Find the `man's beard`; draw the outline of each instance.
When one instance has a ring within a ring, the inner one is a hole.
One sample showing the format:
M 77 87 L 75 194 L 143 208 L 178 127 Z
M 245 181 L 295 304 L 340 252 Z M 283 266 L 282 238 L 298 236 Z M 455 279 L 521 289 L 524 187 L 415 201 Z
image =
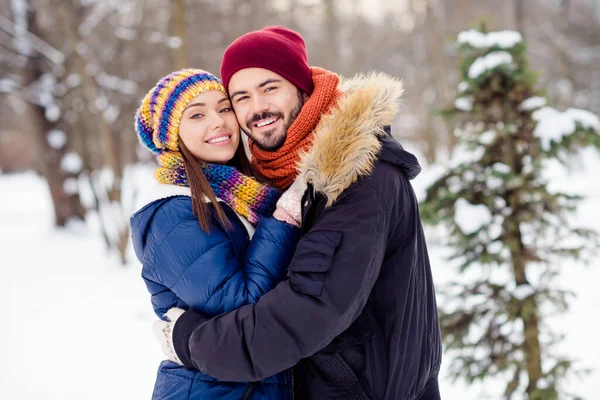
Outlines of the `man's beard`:
M 270 131 L 263 132 L 264 139 L 262 141 L 243 129 L 242 130 L 246 135 L 254 141 L 259 149 L 265 151 L 275 151 L 282 147 L 286 140 L 287 136 L 287 131 L 298 116 L 305 102 L 303 94 L 300 90 L 297 90 L 298 101 L 297 105 L 290 110 L 289 117 L 285 120 L 285 124 L 283 128 L 280 132 L 275 132 L 275 128 Z M 247 122 L 246 126 L 252 126 L 252 123 L 265 119 L 272 118 L 277 118 L 284 119 L 283 113 L 265 112 L 261 114 L 256 114 Z

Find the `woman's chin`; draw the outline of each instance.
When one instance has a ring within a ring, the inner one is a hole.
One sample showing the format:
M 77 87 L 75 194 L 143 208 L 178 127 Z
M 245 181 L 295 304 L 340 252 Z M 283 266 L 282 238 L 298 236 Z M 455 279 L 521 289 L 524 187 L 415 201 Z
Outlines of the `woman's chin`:
M 206 162 L 218 164 L 226 164 L 233 159 L 236 150 L 232 147 L 225 149 L 219 149 L 219 151 L 213 151 L 211 155 L 204 161 Z

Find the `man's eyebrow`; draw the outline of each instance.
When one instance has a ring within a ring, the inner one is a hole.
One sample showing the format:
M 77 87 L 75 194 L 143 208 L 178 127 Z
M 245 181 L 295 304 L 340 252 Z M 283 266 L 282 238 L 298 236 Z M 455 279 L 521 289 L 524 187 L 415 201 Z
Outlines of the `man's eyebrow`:
M 282 81 L 279 79 L 271 78 L 269 79 L 268 79 L 258 85 L 258 88 L 261 88 L 271 83 L 278 83 Z
M 256 87 L 261 88 L 271 83 L 280 83 L 281 79 L 270 78 L 262 82 Z M 232 99 L 236 96 L 249 93 L 245 90 L 239 90 L 241 91 L 237 91 L 230 94 L 230 98 L 232 98 Z
M 232 98 L 232 99 L 236 96 L 243 94 L 247 94 L 247 91 L 243 90 L 239 90 L 241 91 L 237 91 L 230 94 L 230 98 Z

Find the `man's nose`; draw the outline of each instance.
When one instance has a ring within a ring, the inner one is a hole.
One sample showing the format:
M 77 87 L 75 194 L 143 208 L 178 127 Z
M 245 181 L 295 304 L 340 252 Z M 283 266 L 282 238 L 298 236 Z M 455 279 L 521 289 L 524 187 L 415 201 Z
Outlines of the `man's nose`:
M 270 106 L 265 100 L 262 96 L 257 96 L 253 98 L 253 110 L 254 114 L 261 114 L 269 110 Z

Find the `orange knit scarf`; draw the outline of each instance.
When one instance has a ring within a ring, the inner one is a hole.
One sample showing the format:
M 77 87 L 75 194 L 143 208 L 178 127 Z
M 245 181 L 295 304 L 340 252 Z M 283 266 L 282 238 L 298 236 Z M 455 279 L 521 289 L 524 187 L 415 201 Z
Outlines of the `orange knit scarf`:
M 267 151 L 259 149 L 255 142 L 249 139 L 249 146 L 252 156 L 252 162 L 254 166 L 262 175 L 271 180 L 272 185 L 285 190 L 292 184 L 298 173 L 296 167 L 302 153 L 311 147 L 313 140 L 313 134 L 322 116 L 329 113 L 343 94 L 338 88 L 340 78 L 332 72 L 316 67 L 311 67 L 314 90 L 302 108 L 297 118 L 288 129 L 286 139 L 282 147 L 275 151 Z

